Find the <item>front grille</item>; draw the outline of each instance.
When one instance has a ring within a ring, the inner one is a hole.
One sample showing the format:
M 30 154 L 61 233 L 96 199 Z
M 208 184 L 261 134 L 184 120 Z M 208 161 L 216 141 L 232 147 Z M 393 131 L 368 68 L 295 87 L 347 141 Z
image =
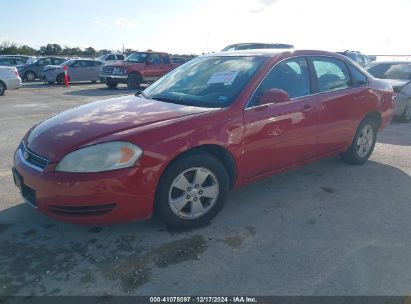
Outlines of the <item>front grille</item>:
M 103 67 L 102 70 L 103 74 L 113 74 L 114 70 L 114 68 L 110 67 Z
M 108 213 L 113 210 L 116 204 L 112 203 L 110 204 L 98 205 L 76 206 L 51 205 L 50 208 L 52 212 L 58 215 L 69 216 L 87 216 L 100 215 Z
M 20 146 L 20 150 L 22 158 L 29 164 L 37 169 L 43 170 L 47 165 L 49 161 L 45 158 L 38 155 L 34 153 L 27 148 L 23 142 L 22 142 Z

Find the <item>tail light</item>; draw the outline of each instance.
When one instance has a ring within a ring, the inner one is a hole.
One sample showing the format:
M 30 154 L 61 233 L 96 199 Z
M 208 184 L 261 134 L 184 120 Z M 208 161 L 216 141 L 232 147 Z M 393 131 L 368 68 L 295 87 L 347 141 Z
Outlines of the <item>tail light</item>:
M 19 74 L 17 68 L 14 68 L 14 72 L 17 77 Z

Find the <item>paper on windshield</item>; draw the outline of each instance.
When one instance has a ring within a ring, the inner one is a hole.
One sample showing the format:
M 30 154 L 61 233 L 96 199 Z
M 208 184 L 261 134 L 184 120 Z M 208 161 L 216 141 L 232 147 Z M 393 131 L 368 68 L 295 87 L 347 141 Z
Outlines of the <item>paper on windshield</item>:
M 238 71 L 220 71 L 222 72 L 217 72 L 213 73 L 209 80 L 208 79 L 207 84 L 213 84 L 222 83 L 226 84 L 231 83 L 234 81 L 238 74 Z

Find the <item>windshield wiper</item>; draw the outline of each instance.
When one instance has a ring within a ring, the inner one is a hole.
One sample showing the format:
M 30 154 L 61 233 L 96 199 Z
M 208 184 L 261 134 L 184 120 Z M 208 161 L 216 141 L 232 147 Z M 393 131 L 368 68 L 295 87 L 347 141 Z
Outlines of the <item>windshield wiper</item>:
M 171 103 L 183 105 L 191 105 L 189 104 L 188 104 L 179 99 L 174 98 L 164 97 L 159 96 L 159 97 L 156 96 L 151 98 L 152 99 L 169 103 Z
M 140 95 L 144 98 L 148 99 L 152 99 L 152 98 L 146 95 L 143 90 L 138 90 L 135 94 L 136 97 L 140 96 Z

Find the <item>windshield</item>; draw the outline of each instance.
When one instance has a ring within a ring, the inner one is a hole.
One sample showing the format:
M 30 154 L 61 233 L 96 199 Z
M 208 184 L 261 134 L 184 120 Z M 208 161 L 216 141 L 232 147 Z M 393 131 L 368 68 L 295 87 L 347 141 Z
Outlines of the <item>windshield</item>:
M 377 78 L 384 79 L 390 79 L 411 80 L 411 63 L 374 63 L 367 66 L 366 69 L 370 74 Z
M 36 62 L 41 58 L 29 58 L 26 63 L 27 64 L 31 64 Z
M 148 54 L 146 53 L 134 53 L 130 55 L 123 61 L 127 62 L 138 63 L 144 63 L 146 60 L 148 56 Z
M 243 57 L 200 57 L 190 61 L 169 73 L 153 84 L 144 91 L 144 95 L 149 98 L 194 106 L 209 107 L 225 107 L 232 103 L 260 67 L 266 61 L 266 57 Z

